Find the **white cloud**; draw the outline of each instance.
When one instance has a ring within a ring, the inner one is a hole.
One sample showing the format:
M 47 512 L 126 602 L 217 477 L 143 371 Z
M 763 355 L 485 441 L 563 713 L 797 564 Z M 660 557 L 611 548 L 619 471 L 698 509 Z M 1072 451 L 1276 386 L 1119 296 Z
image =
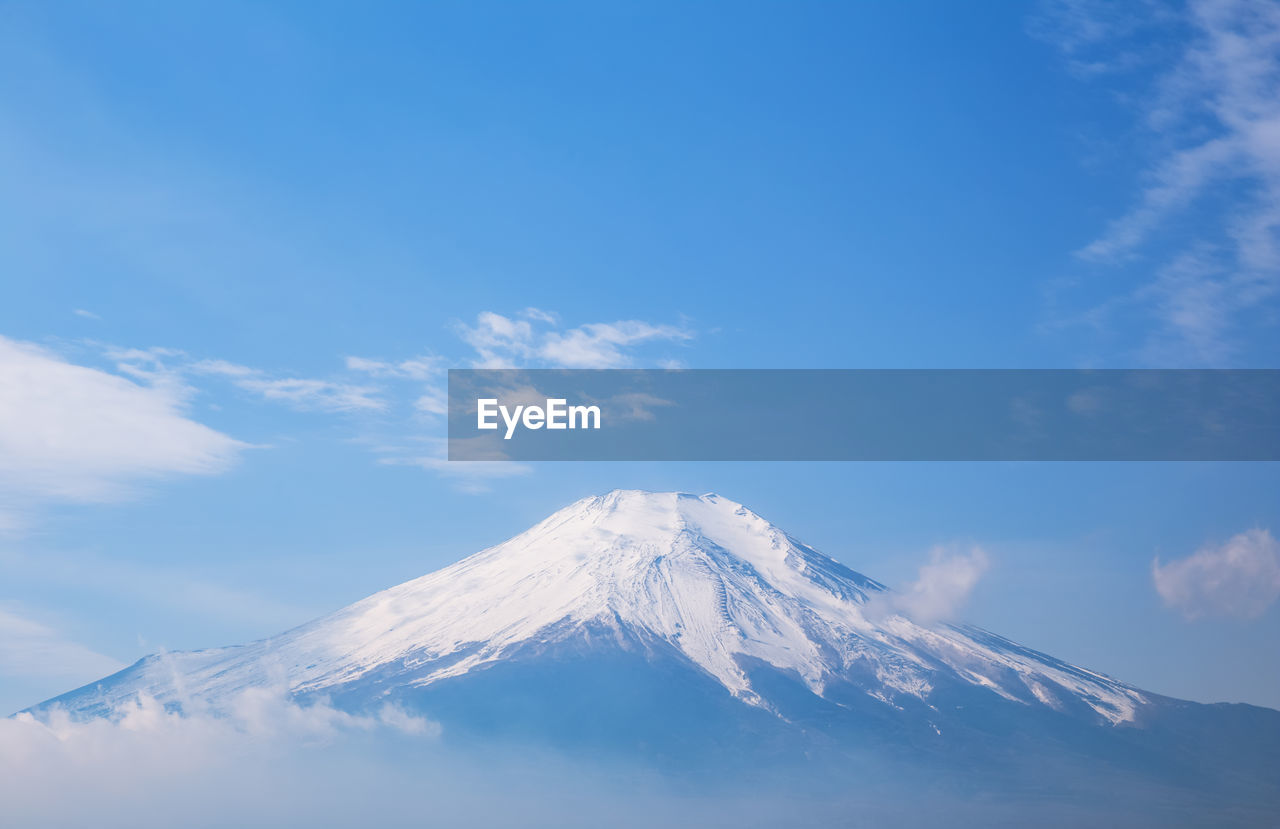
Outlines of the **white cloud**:
M 425 353 L 402 360 L 351 356 L 344 357 L 344 371 L 328 377 L 302 377 L 286 375 L 222 359 L 196 359 L 181 350 L 158 347 L 142 349 L 96 345 L 116 365 L 116 370 L 178 405 L 190 401 L 215 378 L 264 400 L 284 404 L 296 410 L 357 414 L 390 412 L 394 403 L 417 415 L 416 424 L 431 423 L 449 412 L 443 377 L 448 363 L 441 357 Z M 473 326 L 455 325 L 458 334 L 475 352 L 472 365 L 490 368 L 520 366 L 579 368 L 613 368 L 637 364 L 641 348 L 661 344 L 684 344 L 694 336 L 687 328 L 634 320 L 589 324 L 562 330 L 557 314 L 531 306 L 510 317 L 489 311 L 479 313 Z M 380 463 L 417 466 L 451 480 L 455 487 L 468 492 L 484 492 L 494 480 L 530 474 L 530 467 L 506 463 L 449 463 L 441 451 L 423 452 L 417 447 L 398 452 L 384 448 Z M 625 412 L 637 417 L 646 416 L 648 405 L 664 405 L 664 401 L 637 399 L 626 402 Z M 667 355 L 652 355 L 652 362 L 673 368 L 680 363 Z M 379 442 L 394 444 L 415 441 L 415 437 L 403 435 Z M 437 436 L 425 440 L 443 444 Z
M 559 324 L 559 316 L 555 313 L 532 307 L 523 310 L 519 315 L 527 319 L 544 322 L 555 326 Z
M 1170 213 L 1189 204 L 1221 174 L 1224 165 L 1231 161 L 1237 150 L 1233 143 L 1224 139 L 1216 139 L 1178 152 L 1163 160 L 1150 175 L 1152 182 L 1140 196 L 1140 205 L 1124 216 L 1112 222 L 1104 234 L 1087 245 L 1080 252 L 1083 257 L 1096 260 L 1111 260 L 1128 253 L 1145 241 L 1147 237 Z
M 1167 606 L 1181 612 L 1188 620 L 1209 616 L 1228 616 L 1245 619 L 1259 618 L 1280 596 L 1280 545 L 1268 530 L 1255 529 L 1234 536 L 1220 546 L 1206 546 L 1187 557 L 1161 564 L 1157 557 L 1152 563 L 1152 575 L 1155 588 Z
M 191 364 L 188 369 L 199 374 L 209 374 L 235 378 L 252 377 L 257 376 L 261 373 L 256 369 L 219 359 L 201 360 Z
M 1176 242 L 1174 255 L 1159 254 L 1154 279 L 1100 307 L 1110 312 L 1130 306 L 1153 318 L 1157 327 L 1146 347 L 1146 359 L 1161 363 L 1221 364 L 1229 358 L 1246 313 L 1267 303 L 1280 291 L 1280 93 L 1280 5 L 1239 0 L 1195 0 L 1183 6 L 1154 3 L 1133 7 L 1083 0 L 1054 3 L 1040 31 L 1056 41 L 1073 65 L 1097 77 L 1152 73 L 1152 88 L 1142 105 L 1157 153 L 1133 206 L 1079 252 L 1086 259 L 1107 264 L 1151 252 L 1149 242 L 1178 216 L 1197 204 L 1205 206 L 1195 229 Z M 1214 200 L 1227 202 L 1226 208 L 1213 207 Z
M 635 348 L 656 343 L 685 343 L 694 336 L 688 329 L 633 320 L 587 324 L 562 331 L 558 314 L 530 306 L 511 318 L 488 310 L 478 314 L 474 325 L 455 324 L 456 332 L 475 352 L 473 367 L 493 369 L 525 367 L 587 368 L 617 368 L 636 364 Z M 449 479 L 455 488 L 468 493 L 489 492 L 492 481 L 531 474 L 530 466 L 498 460 L 459 462 L 446 460 L 443 439 L 428 439 L 434 450 L 426 453 L 383 447 L 383 464 L 415 466 Z M 621 417 L 651 418 L 650 407 L 669 403 L 643 394 L 612 400 Z M 447 394 L 443 388 L 428 386 L 413 404 L 420 413 L 439 416 L 448 415 Z M 407 376 L 400 364 L 348 357 L 348 367 L 379 376 Z M 503 397 L 508 401 L 542 402 L 545 397 L 532 388 L 507 390 Z M 679 362 L 666 358 L 658 361 L 666 367 L 677 367 Z
M 379 411 L 386 408 L 386 403 L 375 396 L 379 391 L 371 387 L 300 378 L 246 378 L 236 381 L 236 385 L 249 391 L 261 394 L 265 399 L 285 402 L 298 408 L 345 412 L 368 410 Z
M 481 494 L 491 491 L 491 481 L 509 478 L 526 476 L 532 473 L 532 468 L 526 465 L 507 461 L 450 461 L 442 454 L 410 455 L 383 458 L 381 462 L 388 465 L 413 466 L 433 472 L 451 481 L 455 489 L 468 494 Z
M 477 352 L 473 364 L 476 368 L 511 368 L 529 365 L 581 369 L 625 367 L 636 364 L 635 356 L 628 352 L 638 346 L 660 342 L 683 343 L 693 338 L 692 332 L 684 328 L 635 320 L 626 320 L 609 323 L 592 323 L 566 330 L 557 329 L 558 317 L 552 313 L 530 308 L 521 313 L 522 319 L 514 319 L 489 311 L 480 313 L 474 326 L 457 325 L 461 338 Z
M 425 355 L 398 361 L 389 361 L 347 356 L 346 365 L 348 370 L 365 374 L 375 378 L 423 383 L 422 392 L 413 400 L 413 409 L 422 415 L 441 416 L 447 414 L 447 395 L 443 387 L 436 385 L 448 366 L 444 359 L 433 355 Z
M 118 375 L 70 363 L 38 346 L 0 337 L 0 491 L 10 498 L 29 502 L 38 499 L 108 500 L 127 494 L 136 482 L 177 474 L 202 475 L 219 473 L 231 467 L 247 445 L 184 416 L 185 392 L 180 385 L 164 382 L 144 386 Z
M 124 667 L 123 663 L 64 637 L 51 627 L 29 618 L 15 607 L 0 604 L 0 677 L 19 678 L 53 678 L 74 686 L 115 672 Z
M 1032 33 L 1058 46 L 1062 51 L 1073 71 L 1084 77 L 1123 71 L 1144 63 L 1150 59 L 1137 44 L 1124 43 L 1123 48 L 1100 51 L 1098 45 L 1119 42 L 1169 20 L 1171 8 L 1157 0 L 1142 0 L 1127 4 L 1117 4 L 1101 0 L 1048 0 L 1042 3 L 1043 14 L 1030 20 Z
M 611 421 L 621 422 L 632 421 L 653 421 L 656 416 L 653 410 L 660 407 L 667 407 L 675 405 L 673 402 L 644 392 L 631 392 L 612 396 L 605 401 L 606 410 Z
M 446 416 L 448 412 L 448 400 L 446 391 L 441 388 L 428 387 L 414 402 L 415 409 L 425 414 Z
M 260 370 L 222 360 L 203 360 L 188 365 L 189 370 L 196 373 L 222 376 L 241 389 L 257 394 L 268 400 L 285 403 L 297 409 L 339 412 L 380 411 L 386 409 L 387 403 L 377 396 L 381 390 L 375 387 L 330 380 L 290 377 L 273 377 Z
M 1249 304 L 1250 295 L 1239 293 L 1230 274 L 1210 251 L 1199 249 L 1185 252 L 1159 269 L 1153 280 L 1135 292 L 1134 300 L 1150 308 L 1162 322 L 1160 328 L 1149 336 L 1143 350 L 1144 361 L 1159 365 L 1178 365 L 1190 358 L 1207 365 L 1223 365 L 1229 361 L 1232 349 L 1229 337 L 1233 316 Z
M 0 718 L 0 819 L 13 826 L 167 829 L 171 827 L 341 827 L 369 825 L 372 815 L 382 827 L 448 826 L 649 827 L 656 825 L 769 826 L 803 823 L 828 826 L 848 812 L 847 788 L 809 786 L 798 795 L 790 778 L 745 784 L 731 780 L 692 795 L 687 785 L 646 765 L 579 752 L 577 758 L 529 745 L 468 745 L 466 740 L 441 741 L 439 724 L 392 705 L 355 715 L 323 703 L 299 704 L 275 689 L 256 689 L 240 695 L 225 714 L 169 712 L 146 696 L 117 710 L 113 718 L 77 722 L 62 714 Z M 894 770 L 892 790 L 866 811 L 900 816 L 903 796 L 921 781 Z
M 346 366 L 348 370 L 365 373 L 377 378 L 388 378 L 418 380 L 427 380 L 440 374 L 445 368 L 445 361 L 438 357 L 425 355 L 404 360 L 393 362 L 350 356 L 346 357 Z
M 989 558 L 982 548 L 975 546 L 964 552 L 941 546 L 932 549 L 928 563 L 919 568 L 917 579 L 901 590 L 887 593 L 876 598 L 869 609 L 871 613 L 900 613 L 922 624 L 953 619 L 963 607 L 980 578 L 989 566 Z
M 119 709 L 112 718 L 77 722 L 60 712 L 38 718 L 26 713 L 0 720 L 0 800 L 7 824 L 29 826 L 350 825 L 350 820 L 325 819 L 325 809 L 312 806 L 324 790 L 342 791 L 361 784 L 361 738 L 412 740 L 414 753 L 432 751 L 440 726 L 390 705 L 365 715 L 351 715 L 323 703 L 300 705 L 274 689 L 260 688 L 241 693 L 223 713 L 178 715 L 147 696 Z M 321 760 L 338 751 L 346 760 L 336 769 Z M 296 821 L 290 812 L 309 811 L 308 820 Z M 323 776 L 322 790 L 306 793 Z M 381 773 L 392 765 L 389 760 L 378 765 Z
M 73 314 L 87 319 L 97 320 L 101 320 L 101 317 L 95 313 L 84 309 L 77 308 L 72 311 Z
M 623 353 L 621 349 L 656 340 L 677 341 L 687 340 L 692 336 L 686 331 L 669 325 L 655 325 L 638 321 L 622 321 L 609 324 L 603 323 L 589 324 L 563 333 L 549 332 L 539 349 L 539 356 L 551 364 L 562 367 L 591 369 L 624 367 L 631 364 L 631 357 Z
M 171 365 L 173 359 L 183 357 L 182 351 L 158 347 L 143 349 L 106 346 L 103 353 L 109 359 L 115 362 L 116 370 L 153 388 L 163 388 L 176 399 L 187 400 L 194 395 L 195 389 L 186 382 L 182 370 Z
M 532 324 L 526 320 L 514 320 L 496 313 L 485 311 L 478 314 L 475 326 L 469 327 L 461 324 L 457 326 L 460 337 L 478 353 L 473 365 L 478 368 L 506 368 L 513 367 L 532 356 L 534 335 Z

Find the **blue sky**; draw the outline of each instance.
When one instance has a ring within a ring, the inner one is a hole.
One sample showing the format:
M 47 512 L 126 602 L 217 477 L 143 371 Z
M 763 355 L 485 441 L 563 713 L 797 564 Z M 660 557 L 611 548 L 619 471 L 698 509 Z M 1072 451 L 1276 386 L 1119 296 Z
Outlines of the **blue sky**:
M 502 540 L 577 497 L 617 487 L 723 492 L 875 579 L 905 585 L 933 552 L 982 546 L 990 560 L 963 617 L 1053 654 L 1172 696 L 1278 705 L 1280 473 L 1270 464 L 558 464 L 453 469 L 442 462 L 439 396 L 446 368 L 478 365 L 760 367 L 1275 367 L 1280 231 L 1280 19 L 1267 5 L 1211 0 L 1117 10 L 1089 3 L 732 4 L 375 5 L 356 12 L 348 4 L 6 4 L 0 12 L 0 372 L 0 709 L 28 705 L 153 651 L 227 644 L 272 633 Z

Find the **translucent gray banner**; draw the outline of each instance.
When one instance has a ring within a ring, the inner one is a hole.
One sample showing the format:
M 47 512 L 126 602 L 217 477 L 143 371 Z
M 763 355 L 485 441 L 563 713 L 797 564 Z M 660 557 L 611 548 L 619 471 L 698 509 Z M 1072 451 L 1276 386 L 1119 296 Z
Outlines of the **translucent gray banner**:
M 449 372 L 448 456 L 450 461 L 641 460 L 744 461 L 915 461 L 926 460 L 1123 461 L 1280 460 L 1280 370 L 453 370 Z

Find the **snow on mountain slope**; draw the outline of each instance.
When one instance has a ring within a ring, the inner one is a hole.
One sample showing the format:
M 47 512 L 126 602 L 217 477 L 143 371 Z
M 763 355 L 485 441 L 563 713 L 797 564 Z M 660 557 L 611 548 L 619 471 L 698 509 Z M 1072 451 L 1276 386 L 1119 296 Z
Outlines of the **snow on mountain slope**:
M 246 687 L 282 683 L 297 694 L 341 689 L 374 674 L 394 674 L 401 685 L 422 687 L 485 668 L 526 647 L 589 634 L 602 649 L 636 640 L 666 643 L 745 703 L 772 711 L 770 701 L 754 689 L 744 666 L 757 660 L 799 678 L 818 697 L 834 682 L 852 683 L 881 703 L 896 708 L 913 699 L 928 705 L 939 684 L 971 686 L 1025 706 L 1093 711 L 1099 723 L 1130 721 L 1145 697 L 1130 685 L 1060 662 L 973 627 L 919 624 L 889 611 L 884 587 L 799 542 L 739 504 L 716 495 L 619 491 L 578 501 L 512 539 L 438 571 L 384 591 L 284 634 L 247 645 L 150 657 L 115 676 L 58 699 L 75 713 L 102 714 L 143 691 L 167 703 L 214 705 Z

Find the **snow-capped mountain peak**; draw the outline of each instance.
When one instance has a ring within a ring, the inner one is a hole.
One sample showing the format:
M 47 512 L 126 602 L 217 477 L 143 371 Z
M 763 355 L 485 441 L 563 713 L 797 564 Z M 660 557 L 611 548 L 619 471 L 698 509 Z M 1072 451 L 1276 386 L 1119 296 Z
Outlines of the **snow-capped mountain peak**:
M 798 673 L 818 688 L 824 673 L 822 614 L 845 616 L 856 625 L 868 592 L 884 588 L 795 541 L 741 505 L 716 495 L 616 491 L 576 502 L 518 536 L 439 571 L 375 595 L 297 632 L 332 669 L 307 678 L 304 687 L 357 677 L 361 670 L 399 658 L 437 660 L 467 649 L 470 653 L 415 680 L 420 685 L 473 670 L 528 642 L 570 634 L 586 625 L 622 628 L 670 643 L 737 695 L 756 701 L 736 657 L 745 654 Z
M 379 683 L 424 688 L 569 641 L 601 649 L 663 649 L 677 653 L 744 703 L 773 710 L 768 696 L 752 684 L 751 667 L 762 665 L 796 679 L 821 698 L 836 684 L 896 709 L 907 703 L 931 706 L 940 688 L 968 687 L 1017 703 L 1066 710 L 1088 710 L 1112 724 L 1131 719 L 1145 698 L 1132 687 L 1047 657 L 976 628 L 919 624 L 884 608 L 885 587 L 801 543 L 740 504 L 720 496 L 619 490 L 576 502 L 515 537 L 430 574 L 389 589 L 281 635 L 244 646 L 151 657 L 110 680 L 68 695 L 65 704 L 98 711 L 141 691 L 176 703 L 187 697 L 210 702 L 281 675 L 293 694 L 337 691 L 377 675 Z

